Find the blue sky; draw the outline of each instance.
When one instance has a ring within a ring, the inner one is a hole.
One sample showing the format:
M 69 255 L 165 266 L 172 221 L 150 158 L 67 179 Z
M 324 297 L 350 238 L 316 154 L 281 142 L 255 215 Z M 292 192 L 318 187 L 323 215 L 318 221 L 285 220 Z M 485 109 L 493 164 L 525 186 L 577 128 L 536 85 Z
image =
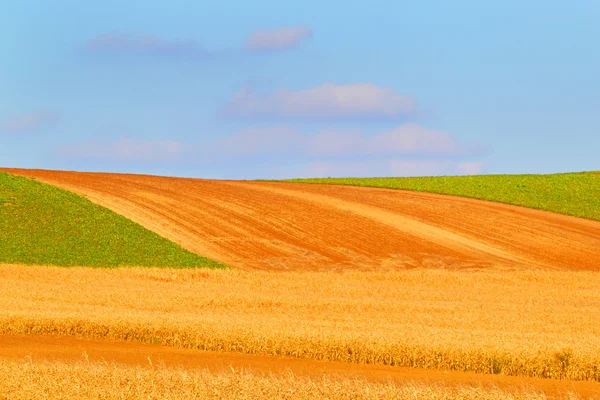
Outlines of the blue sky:
M 545 173 L 600 169 L 600 54 L 597 43 L 600 33 L 600 2 L 594 0 L 412 1 L 226 1 L 23 0 L 4 3 L 0 19 L 0 166 L 11 167 L 104 171 L 237 179 L 321 176 L 392 176 L 497 173 Z

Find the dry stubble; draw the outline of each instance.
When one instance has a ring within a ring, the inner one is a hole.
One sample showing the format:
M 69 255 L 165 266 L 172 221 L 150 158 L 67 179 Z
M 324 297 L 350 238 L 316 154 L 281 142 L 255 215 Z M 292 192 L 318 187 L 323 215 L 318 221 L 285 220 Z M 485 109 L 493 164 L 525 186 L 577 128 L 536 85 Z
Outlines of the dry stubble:
M 133 269 L 101 270 L 86 268 L 29 267 L 0 266 L 0 332 L 14 334 L 35 333 L 132 340 L 207 350 L 276 355 L 325 360 L 405 366 L 573 380 L 600 380 L 600 320 L 594 317 L 600 314 L 600 274 L 589 272 L 530 271 L 526 272 L 478 272 L 427 270 L 379 273 L 369 272 L 336 273 L 306 272 L 275 273 L 232 271 Z
M 277 375 L 257 374 L 250 371 L 213 372 L 206 370 L 193 370 L 171 369 L 162 367 L 148 368 L 125 366 L 113 363 L 54 363 L 6 362 L 0 361 L 0 400 L 39 399 L 107 399 L 111 398 L 128 399 L 274 399 L 307 399 L 324 398 L 332 400 L 343 399 L 466 400 L 510 400 L 581 399 L 576 395 L 549 396 L 534 388 L 506 390 L 491 386 L 456 386 L 430 385 L 414 382 L 395 383 L 369 382 L 359 378 L 345 378 L 333 376 L 325 376 L 318 378 L 299 377 L 292 374 Z

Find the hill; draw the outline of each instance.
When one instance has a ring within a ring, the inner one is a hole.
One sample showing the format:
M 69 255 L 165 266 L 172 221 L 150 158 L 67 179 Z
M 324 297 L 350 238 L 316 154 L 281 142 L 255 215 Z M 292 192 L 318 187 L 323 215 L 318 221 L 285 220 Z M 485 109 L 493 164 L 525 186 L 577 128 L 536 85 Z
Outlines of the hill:
M 79 194 L 126 217 L 196 253 L 231 266 L 246 269 L 290 271 L 385 271 L 419 267 L 429 268 L 522 270 L 527 269 L 598 270 L 600 255 L 600 222 L 494 202 L 428 193 L 377 188 L 273 182 L 207 180 L 143 175 L 36 170 L 6 170 L 16 175 L 28 176 Z M 562 200 L 558 204 L 594 211 L 598 200 L 589 194 L 599 189 L 589 182 L 586 190 L 577 189 L 578 200 Z M 569 193 L 568 189 L 548 187 L 548 192 Z M 575 182 L 587 181 L 587 176 Z M 594 180 L 600 176 L 589 174 Z
M 288 182 L 322 184 L 332 184 L 397 189 L 451 195 L 498 202 L 537 209 L 600 221 L 600 171 L 588 172 L 539 175 L 489 175 L 400 178 L 395 177 L 381 178 L 316 178 L 287 180 Z
M 0 171 L 0 263 L 39 265 L 109 267 L 126 266 L 189 267 L 223 267 L 223 265 L 195 254 L 112 211 L 71 192 L 31 179 L 11 175 Z

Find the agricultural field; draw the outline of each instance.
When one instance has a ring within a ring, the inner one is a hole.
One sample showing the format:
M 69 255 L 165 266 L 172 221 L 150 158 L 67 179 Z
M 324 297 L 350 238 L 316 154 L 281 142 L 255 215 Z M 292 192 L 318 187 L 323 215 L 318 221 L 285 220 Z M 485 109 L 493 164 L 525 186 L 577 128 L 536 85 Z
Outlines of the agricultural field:
M 594 172 L 571 173 L 540 175 L 489 175 L 400 178 L 391 177 L 387 178 L 327 178 L 293 179 L 288 182 L 345 185 L 409 190 L 466 197 L 510 204 L 586 218 L 600 221 L 600 172 Z
M 119 364 L 78 362 L 74 363 L 57 362 L 51 363 L 15 363 L 10 365 L 0 360 L 0 376 L 7 377 L 0 382 L 0 392 L 11 393 L 11 399 L 44 399 L 53 394 L 60 393 L 62 399 L 98 398 L 157 399 L 306 399 L 324 398 L 333 400 L 352 399 L 388 399 L 451 400 L 543 400 L 549 398 L 541 391 L 533 388 L 503 389 L 490 385 L 479 386 L 428 384 L 417 382 L 372 382 L 359 378 L 327 376 L 313 377 L 296 376 L 290 372 L 281 376 L 254 374 L 250 371 L 213 372 L 208 370 L 193 370 L 162 368 L 149 368 L 125 366 Z M 577 394 L 554 397 L 573 400 L 582 399 Z
M 192 362 L 187 363 L 178 349 L 218 352 L 228 355 L 223 364 L 245 369 L 255 367 L 248 356 L 272 355 L 275 359 L 258 361 L 273 373 L 293 366 L 289 358 L 329 361 L 396 368 L 407 367 L 435 371 L 479 372 L 480 376 L 465 375 L 462 383 L 477 382 L 498 385 L 507 384 L 503 379 L 486 382 L 484 376 L 544 378 L 565 391 L 587 382 L 580 394 L 592 393 L 600 384 L 585 381 L 597 381 L 600 346 L 597 333 L 600 329 L 597 319 L 588 317 L 600 313 L 600 279 L 595 272 L 532 271 L 520 273 L 414 270 L 405 272 L 369 273 L 277 272 L 138 268 L 114 269 L 3 266 L 0 270 L 3 296 L 0 305 L 0 334 L 20 337 L 46 335 L 107 340 L 114 345 L 97 354 L 98 344 L 79 348 L 73 355 L 77 363 L 96 356 L 95 363 L 119 353 L 119 343 L 126 341 L 169 346 L 174 354 L 140 346 L 123 350 L 123 354 L 139 354 L 137 361 L 144 366 L 185 364 L 189 369 L 197 365 Z M 45 357 L 25 339 L 17 347 L 20 358 L 32 353 L 36 363 Z M 324 367 L 314 360 L 300 369 L 320 371 Z M 396 373 L 387 369 L 384 376 L 394 378 Z M 84 345 L 76 342 L 67 344 L 67 349 Z M 360 376 L 370 372 L 358 370 L 353 373 Z M 551 386 L 548 393 L 558 393 L 555 386 Z M 404 379 L 415 379 L 415 375 L 408 374 Z M 426 373 L 417 380 L 430 379 Z M 111 372 L 101 368 L 98 374 Z M 441 385 L 447 379 L 438 378 Z
M 190 251 L 231 268 L 158 268 L 145 264 L 123 268 L 89 268 L 87 263 L 65 268 L 58 264 L 11 261 L 0 264 L 0 374 L 12 377 L 0 380 L 0 391 L 12 391 L 17 398 L 60 391 L 57 381 L 64 387 L 77 387 L 95 397 L 133 397 L 133 387 L 139 398 L 187 397 L 229 398 L 232 393 L 246 393 L 248 398 L 311 398 L 311 392 L 332 398 L 496 399 L 600 398 L 600 322 L 591 316 L 600 315 L 600 225 L 598 221 L 469 198 L 381 188 L 278 182 L 217 181 L 133 175 L 79 173 L 33 170 L 6 170 L 28 184 L 52 188 L 41 181 L 69 191 L 55 189 L 101 209 L 106 206 L 136 226 L 156 233 Z M 594 213 L 584 191 L 577 197 L 554 196 L 564 202 L 563 207 Z M 77 398 L 75 390 L 66 397 Z
M 30 170 L 7 170 L 14 174 L 30 177 L 72 191 L 114 211 L 195 253 L 235 268 L 274 271 L 366 271 L 403 270 L 407 268 L 492 269 L 512 270 L 536 269 L 600 270 L 600 226 L 597 222 L 497 203 L 418 192 L 401 192 L 389 189 L 291 183 L 206 180 L 137 175 Z M 573 207 L 589 208 L 587 197 L 574 202 L 566 198 Z
M 0 172 L 0 263 L 13 263 L 37 265 L 80 266 L 107 267 L 130 266 L 209 267 L 224 267 L 224 265 L 197 255 L 145 228 L 104 207 L 94 204 L 88 200 L 71 192 L 33 180 Z
M 347 362 L 544 378 L 600 381 L 598 366 L 600 362 L 600 321 L 588 316 L 600 313 L 600 277 L 594 272 L 535 271 L 506 273 L 427 270 L 379 273 L 262 272 L 140 269 L 97 270 L 48 267 L 24 268 L 17 266 L 5 266 L 0 269 L 3 297 L 0 301 L 0 333 L 71 335 L 96 339 L 128 340 L 202 350 L 233 352 Z

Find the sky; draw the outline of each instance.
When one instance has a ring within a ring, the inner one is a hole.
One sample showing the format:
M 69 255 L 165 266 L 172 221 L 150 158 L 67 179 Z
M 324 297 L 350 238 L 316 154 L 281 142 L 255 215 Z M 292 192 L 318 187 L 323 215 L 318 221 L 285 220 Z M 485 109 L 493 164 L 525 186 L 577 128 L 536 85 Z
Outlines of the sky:
M 284 1 L 178 0 L 23 0 L 4 2 L 0 18 L 0 167 L 120 172 L 222 179 L 275 179 L 301 177 L 459 175 L 569 172 L 600 169 L 600 3 L 596 0 L 489 0 Z

